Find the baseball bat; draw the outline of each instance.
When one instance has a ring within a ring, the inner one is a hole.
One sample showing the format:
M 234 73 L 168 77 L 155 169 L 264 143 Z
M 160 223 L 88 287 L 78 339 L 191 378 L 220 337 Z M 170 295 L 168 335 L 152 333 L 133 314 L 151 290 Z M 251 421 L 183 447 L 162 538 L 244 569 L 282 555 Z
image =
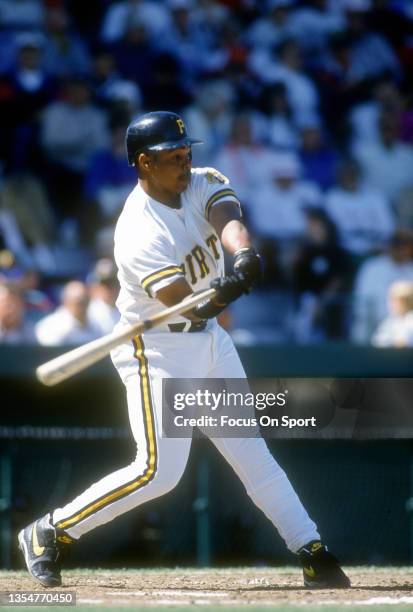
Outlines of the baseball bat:
M 120 344 L 168 320 L 174 316 L 186 312 L 205 300 L 213 297 L 216 293 L 216 289 L 208 289 L 181 301 L 174 306 L 166 308 L 148 319 L 126 327 L 119 331 L 110 333 L 65 353 L 39 366 L 36 370 L 37 379 L 45 385 L 52 386 L 61 382 L 82 371 L 100 360 L 109 354 L 111 350 Z

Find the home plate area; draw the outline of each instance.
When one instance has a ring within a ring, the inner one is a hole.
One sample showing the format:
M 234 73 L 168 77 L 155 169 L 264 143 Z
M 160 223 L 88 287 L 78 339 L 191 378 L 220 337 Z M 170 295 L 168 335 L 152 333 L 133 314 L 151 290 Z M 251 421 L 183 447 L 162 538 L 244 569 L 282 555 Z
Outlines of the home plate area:
M 270 606 L 288 610 L 296 608 L 327 611 L 341 609 L 352 610 L 372 606 L 378 611 L 397 608 L 413 610 L 413 568 L 358 567 L 346 568 L 353 585 L 352 589 L 343 591 L 330 589 L 314 591 L 303 589 L 300 570 L 292 568 L 259 568 L 199 569 L 188 568 L 153 570 L 66 570 L 63 575 L 64 585 L 59 591 L 76 591 L 77 607 L 121 608 L 130 607 L 137 609 L 149 607 L 153 609 L 178 608 L 191 609 L 204 608 L 264 609 Z M 41 591 L 42 587 L 35 585 L 26 572 L 0 572 L 0 591 L 23 591 L 32 590 Z

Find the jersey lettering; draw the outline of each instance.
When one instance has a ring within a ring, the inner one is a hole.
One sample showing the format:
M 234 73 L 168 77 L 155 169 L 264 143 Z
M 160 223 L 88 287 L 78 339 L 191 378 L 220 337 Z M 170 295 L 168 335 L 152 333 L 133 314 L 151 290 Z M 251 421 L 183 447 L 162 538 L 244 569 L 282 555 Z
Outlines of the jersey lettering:
M 207 265 L 205 258 L 205 253 L 203 249 L 198 245 L 196 245 L 191 252 L 199 267 L 200 277 L 202 279 L 209 274 L 209 268 Z
M 190 277 L 190 282 L 191 284 L 195 284 L 197 282 L 197 278 L 195 274 L 195 271 L 193 263 L 193 257 L 191 253 L 187 254 L 189 255 L 186 255 L 185 259 Z
M 197 280 L 205 278 L 209 274 L 210 270 L 206 260 L 206 254 L 200 245 L 196 245 L 185 257 L 185 261 L 180 267 L 185 277 L 188 271 L 190 285 L 196 284 Z M 220 260 L 220 254 L 216 246 L 218 239 L 216 235 L 212 234 L 206 239 L 206 244 L 210 247 L 215 260 Z M 194 262 L 196 262 L 196 266 Z
M 212 234 L 206 239 L 206 244 L 210 247 L 213 253 L 215 260 L 218 260 L 220 257 L 220 255 L 216 245 L 218 241 L 218 237 L 216 235 Z

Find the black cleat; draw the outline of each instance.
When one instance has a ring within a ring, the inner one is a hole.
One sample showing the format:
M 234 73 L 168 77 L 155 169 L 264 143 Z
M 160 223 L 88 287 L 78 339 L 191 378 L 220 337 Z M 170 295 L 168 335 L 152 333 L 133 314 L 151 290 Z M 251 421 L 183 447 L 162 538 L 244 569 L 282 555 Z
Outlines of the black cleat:
M 303 568 L 304 585 L 308 588 L 315 589 L 330 588 L 341 589 L 350 588 L 351 584 L 349 579 L 341 568 L 337 559 L 328 551 L 326 546 L 319 541 L 313 540 L 299 550 L 298 555 L 300 561 Z
M 50 514 L 48 514 L 29 525 L 19 532 L 18 537 L 19 547 L 23 553 L 28 570 L 33 577 L 45 587 L 56 587 L 61 586 L 62 582 L 61 577 L 61 563 L 60 565 L 62 545 L 58 540 L 54 526 L 50 522 Z M 61 542 L 70 542 L 68 536 L 61 537 Z

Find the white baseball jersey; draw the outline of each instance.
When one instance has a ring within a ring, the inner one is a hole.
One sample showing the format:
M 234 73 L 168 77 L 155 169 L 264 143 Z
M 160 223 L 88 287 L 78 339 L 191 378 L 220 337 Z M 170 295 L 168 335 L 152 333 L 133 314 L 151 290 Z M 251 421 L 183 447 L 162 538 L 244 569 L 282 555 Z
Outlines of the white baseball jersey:
M 115 233 L 115 258 L 119 271 L 120 291 L 117 306 L 121 314 L 121 324 L 133 324 L 140 320 L 147 319 L 160 310 L 160 304 L 154 298 L 157 291 L 181 277 L 185 278 L 194 291 L 208 288 L 212 279 L 224 275 L 224 256 L 218 236 L 209 222 L 209 214 L 212 207 L 223 201 L 239 202 L 227 178 L 212 168 L 197 168 L 192 170 L 190 185 L 181 195 L 181 209 L 172 208 L 153 199 L 138 184 L 128 198 L 118 221 Z M 168 323 L 189 323 L 184 317 L 178 315 Z M 156 333 L 169 327 L 165 324 L 153 329 Z
M 245 372 L 230 336 L 214 321 L 194 334 L 190 321 L 178 316 L 172 323 L 183 325 L 180 329 L 170 329 L 170 322 L 122 344 L 111 352 L 112 359 L 126 388 L 131 429 L 137 445 L 136 459 L 129 465 L 102 478 L 65 506 L 54 511 L 52 523 L 75 539 L 131 509 L 164 494 L 177 484 L 186 466 L 191 444 L 191 438 L 170 438 L 162 436 L 162 379 L 167 378 L 245 378 Z M 120 216 L 115 233 L 115 258 L 118 266 L 121 289 L 117 304 L 121 314 L 120 326 L 148 318 L 162 307 L 156 296 L 157 290 L 184 276 L 194 291 L 207 288 L 211 280 L 224 274 L 223 252 L 218 237 L 208 219 L 211 208 L 223 201 L 239 202 L 227 179 L 211 168 L 193 169 L 189 186 L 181 195 L 181 209 L 173 209 L 149 197 L 138 183 L 130 195 Z M 292 552 L 319 536 L 316 527 L 306 512 L 285 474 L 270 453 L 262 437 L 246 438 L 213 438 L 213 443 L 239 476 L 251 498 L 273 523 Z

